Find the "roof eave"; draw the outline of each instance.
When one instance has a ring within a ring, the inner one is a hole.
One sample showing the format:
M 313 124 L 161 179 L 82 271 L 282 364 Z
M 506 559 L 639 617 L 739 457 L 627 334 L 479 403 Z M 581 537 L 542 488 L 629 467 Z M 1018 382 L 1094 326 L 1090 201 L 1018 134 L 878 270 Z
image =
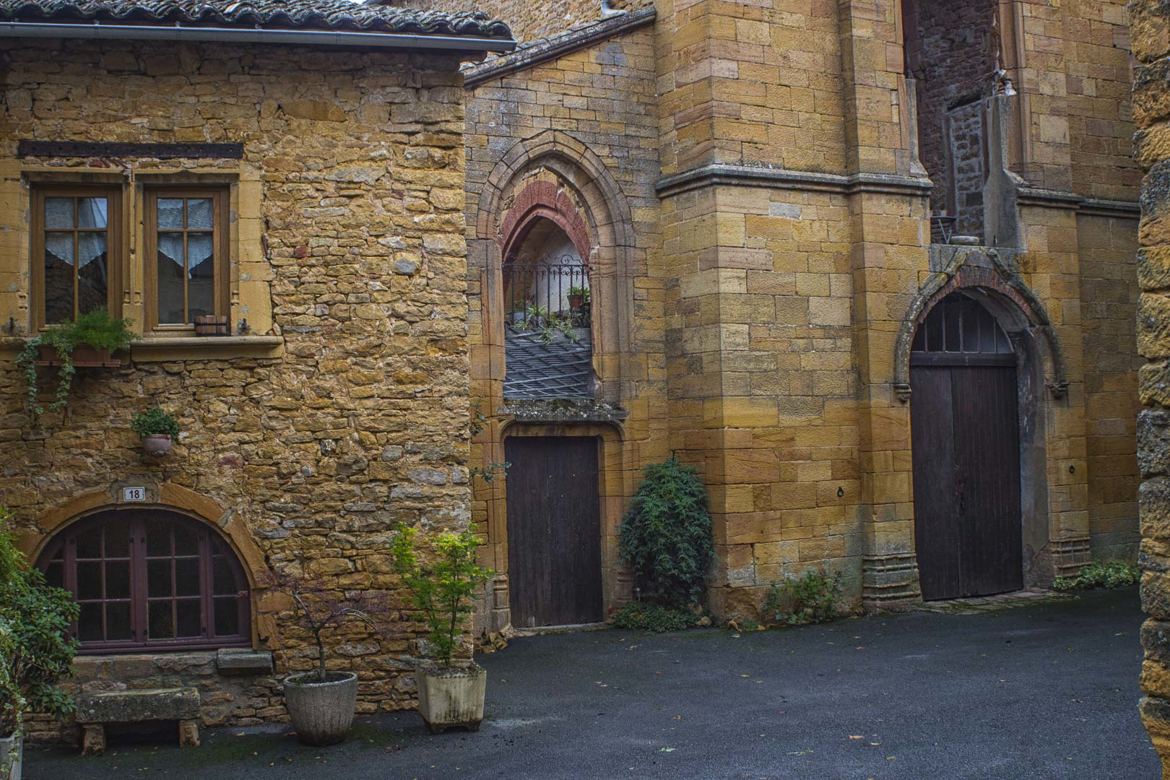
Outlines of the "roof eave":
M 0 21 L 0 37 L 96 39 L 288 44 L 310 46 L 370 48 L 404 50 L 432 50 L 475 53 L 511 51 L 516 45 L 516 40 L 469 36 L 431 35 L 399 33 L 271 28 L 247 28 L 182 25 L 115 24 L 100 22 L 54 22 Z

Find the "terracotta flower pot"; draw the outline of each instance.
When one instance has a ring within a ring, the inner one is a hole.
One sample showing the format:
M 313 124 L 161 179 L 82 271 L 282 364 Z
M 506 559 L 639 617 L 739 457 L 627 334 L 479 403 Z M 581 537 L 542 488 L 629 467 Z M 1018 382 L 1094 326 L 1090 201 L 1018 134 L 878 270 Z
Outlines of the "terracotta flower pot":
M 285 700 L 290 719 L 300 741 L 308 745 L 323 746 L 337 743 L 344 740 L 352 724 L 355 712 L 358 685 L 356 672 L 328 672 L 325 682 L 318 682 L 315 672 L 291 675 L 284 682 Z
M 571 311 L 577 311 L 582 308 L 584 300 L 584 296 L 580 294 L 572 294 L 568 296 L 568 301 Z
M 461 727 L 477 731 L 483 718 L 486 689 L 486 670 L 473 663 L 465 667 L 419 667 L 416 672 L 420 714 L 432 733 L 440 733 L 451 727 Z
M 172 436 L 165 434 L 153 434 L 145 436 L 142 440 L 143 451 L 148 455 L 159 457 L 167 455 L 171 450 L 173 443 Z

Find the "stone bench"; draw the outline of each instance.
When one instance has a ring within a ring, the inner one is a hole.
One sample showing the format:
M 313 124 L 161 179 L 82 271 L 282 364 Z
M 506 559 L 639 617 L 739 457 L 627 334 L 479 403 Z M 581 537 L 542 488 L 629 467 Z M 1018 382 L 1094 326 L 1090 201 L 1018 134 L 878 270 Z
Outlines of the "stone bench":
M 198 689 L 190 687 L 101 692 L 78 697 L 75 719 L 84 729 L 83 754 L 103 753 L 106 745 L 105 724 L 157 721 L 178 721 L 179 747 L 196 746 L 200 744 L 199 732 L 200 698 Z

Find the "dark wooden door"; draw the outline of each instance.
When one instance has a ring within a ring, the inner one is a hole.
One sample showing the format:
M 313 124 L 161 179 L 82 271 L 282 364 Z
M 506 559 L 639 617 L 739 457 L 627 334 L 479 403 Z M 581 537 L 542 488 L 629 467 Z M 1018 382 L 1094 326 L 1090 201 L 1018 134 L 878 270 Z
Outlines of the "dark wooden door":
M 954 322 L 940 327 L 936 333 L 946 336 L 952 349 L 929 349 L 929 342 L 917 341 L 912 355 L 911 404 L 916 547 L 923 598 L 928 600 L 985 595 L 1020 589 L 1023 585 L 1017 371 L 1010 344 L 989 315 L 973 301 L 964 301 L 942 317 L 955 314 Z M 958 338 L 969 326 L 976 334 Z M 978 329 L 998 331 L 979 337 Z
M 510 604 L 512 625 L 523 627 L 591 623 L 603 620 L 598 459 L 598 439 L 589 437 L 512 437 L 505 440 L 506 459 L 510 464 L 506 483 Z

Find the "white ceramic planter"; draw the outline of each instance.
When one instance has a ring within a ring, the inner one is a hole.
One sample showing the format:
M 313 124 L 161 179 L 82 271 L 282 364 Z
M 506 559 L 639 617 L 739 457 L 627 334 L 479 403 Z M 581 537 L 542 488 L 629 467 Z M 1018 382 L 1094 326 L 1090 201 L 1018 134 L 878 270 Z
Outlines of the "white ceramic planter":
M 309 745 L 322 746 L 338 743 L 345 739 L 354 718 L 358 685 L 356 672 L 328 672 L 326 682 L 317 682 L 315 673 L 296 674 L 285 679 L 284 686 L 285 701 L 291 721 L 299 740 Z
M 478 729 L 483 717 L 486 688 L 486 670 L 473 663 L 465 667 L 420 667 L 416 672 L 420 714 L 432 733 L 440 733 L 451 727 L 462 727 L 474 731 Z
M 21 735 L 17 734 L 7 737 L 0 737 L 0 780 L 21 780 L 22 774 L 22 765 L 23 741 Z
M 171 436 L 164 434 L 154 434 L 143 437 L 142 442 L 143 450 L 147 455 L 159 457 L 167 455 L 170 451 L 173 443 Z

